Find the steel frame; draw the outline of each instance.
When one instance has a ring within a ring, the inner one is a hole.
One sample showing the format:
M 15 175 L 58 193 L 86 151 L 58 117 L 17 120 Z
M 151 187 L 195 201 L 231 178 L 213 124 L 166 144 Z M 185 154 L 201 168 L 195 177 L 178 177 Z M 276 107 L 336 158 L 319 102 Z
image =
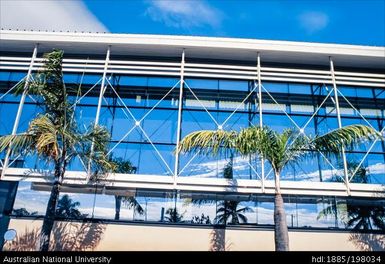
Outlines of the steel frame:
M 28 94 L 29 83 L 31 79 L 32 72 L 34 64 L 37 54 L 38 44 L 35 44 L 35 45 L 31 59 L 26 77 L 25 76 L 25 81 L 22 94 L 18 108 L 15 119 L 12 131 L 12 135 L 16 135 L 20 120 L 26 97 Z M 8 147 L 2 168 L 1 177 L 2 179 L 9 165 L 9 160 L 11 153 L 11 149 L 9 148 Z M 8 92 L 14 88 L 16 86 L 13 86 Z
M 266 93 L 276 105 L 280 104 L 263 85 L 262 81 L 276 80 L 321 83 L 327 89 L 328 84 L 333 85 L 333 89 L 329 91 L 323 100 L 303 127 L 298 126 L 285 109 L 281 110 L 302 133 L 329 97 L 334 102 L 337 114 L 338 126 L 342 127 L 339 99 L 343 98 L 360 116 L 365 122 L 371 125 L 366 119 L 341 92 L 337 86 L 341 84 L 354 84 L 375 87 L 384 87 L 382 81 L 385 76 L 378 74 L 343 72 L 335 71 L 333 61 L 330 56 L 330 71 L 288 69 L 265 67 L 261 67 L 261 53 L 257 53 L 256 67 L 200 64 L 186 62 L 185 49 L 182 50 L 180 63 L 143 62 L 110 60 L 111 46 L 108 46 L 105 60 L 87 60 L 86 64 L 83 64 L 84 60 L 64 59 L 64 72 L 92 72 L 102 73 L 102 77 L 84 94 L 75 101 L 74 107 L 93 89 L 101 82 L 100 91 L 95 120 L 95 126 L 99 123 L 100 113 L 106 90 L 110 88 L 116 97 L 116 104 L 119 104 L 126 117 L 134 120 L 135 124 L 110 150 L 109 154 L 135 129 L 139 129 L 164 164 L 170 176 L 157 178 L 163 180 L 170 177 L 173 189 L 185 189 L 186 178 L 178 177 L 191 163 L 197 155 L 193 156 L 184 167 L 180 168 L 180 154 L 175 155 L 174 166 L 172 170 L 140 123 L 179 85 L 179 91 L 176 147 L 178 148 L 181 138 L 183 103 L 185 91 L 189 91 L 202 107 L 219 129 L 223 129 L 228 120 L 234 115 L 253 93 L 257 92 L 258 98 L 258 105 L 259 125 L 263 127 L 263 103 L 262 92 Z M 142 117 L 136 118 L 122 99 L 109 79 L 113 73 L 179 76 L 180 80 Z M 185 77 L 218 78 L 227 78 L 254 81 L 254 86 L 243 100 L 220 125 L 185 80 Z M 27 69 L 26 81 L 13 127 L 12 134 L 16 134 L 28 89 L 28 84 L 32 77 L 32 72 L 42 66 L 42 59 L 37 57 L 37 43 L 32 54 L 28 68 L 25 67 L 27 58 L 0 57 L 0 70 L 16 70 Z M 362 185 L 352 184 L 351 181 L 362 164 L 378 141 L 376 139 L 367 151 L 352 175 L 348 176 L 347 164 L 345 150 L 342 149 L 345 191 L 347 195 L 355 195 L 361 187 L 369 192 L 378 193 L 373 189 L 368 189 Z M 248 181 L 263 193 L 270 192 L 264 188 L 271 185 L 271 181 L 267 179 L 271 172 L 265 173 L 263 157 L 261 157 L 261 176 L 249 162 L 249 166 L 260 179 Z M 10 152 L 8 150 L 2 168 L 1 179 L 20 180 L 22 169 L 9 168 Z M 188 179 L 190 185 L 204 189 L 204 179 Z M 149 176 L 147 186 L 163 184 Z M 209 189 L 216 189 L 215 182 L 221 185 L 222 179 L 214 179 Z M 124 186 L 135 187 L 135 181 L 127 180 Z M 118 184 L 119 180 L 114 177 L 110 184 Z M 126 175 L 125 177 L 136 179 L 138 175 Z M 336 183 L 322 183 L 330 185 L 332 191 Z M 292 183 L 283 181 L 282 186 L 291 185 Z M 335 170 L 334 166 L 320 153 L 327 162 Z M 90 161 L 86 173 L 90 175 Z M 306 193 L 315 188 L 299 192 Z M 384 127 L 377 132 L 384 133 Z M 166 179 L 167 188 L 171 188 Z M 168 73 L 163 72 L 166 66 Z M 341 185 L 336 190 L 341 191 Z M 6 94 L 13 90 L 13 86 Z M 334 98 L 330 97 L 334 92 Z M 241 180 L 236 183 L 240 185 Z M 306 78 L 315 78 L 310 80 Z

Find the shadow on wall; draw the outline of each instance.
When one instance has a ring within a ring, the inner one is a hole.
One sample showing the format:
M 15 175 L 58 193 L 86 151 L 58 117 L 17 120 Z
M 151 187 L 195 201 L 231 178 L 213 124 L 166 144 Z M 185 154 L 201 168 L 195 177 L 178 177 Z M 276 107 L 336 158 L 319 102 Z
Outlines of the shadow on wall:
M 210 251 L 229 251 L 231 248 L 231 242 L 230 244 L 227 240 L 226 242 L 226 228 L 224 227 L 217 227 L 215 228 L 214 228 L 210 235 L 210 242 L 211 248 L 210 246 Z
M 68 222 L 56 222 L 53 229 L 51 242 L 49 251 L 91 251 L 95 249 L 100 242 L 107 226 L 101 223 L 90 223 Z M 5 243 L 3 250 L 6 251 L 36 251 L 39 247 L 39 238 L 41 230 L 38 227 L 29 231 L 27 227 L 22 235 L 18 236 L 11 242 Z
M 385 251 L 385 235 L 379 234 L 370 234 L 356 233 L 352 233 L 349 238 L 349 241 L 353 243 L 360 251 Z

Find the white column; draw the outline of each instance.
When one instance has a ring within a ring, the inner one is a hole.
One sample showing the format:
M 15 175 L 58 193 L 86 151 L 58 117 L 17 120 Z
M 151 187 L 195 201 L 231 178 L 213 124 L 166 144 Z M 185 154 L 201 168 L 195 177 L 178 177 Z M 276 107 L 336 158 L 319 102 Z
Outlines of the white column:
M 329 57 L 330 63 L 330 69 L 332 80 L 334 92 L 334 96 L 338 123 L 339 128 L 343 127 L 342 126 L 339 104 L 338 92 L 335 77 L 334 66 L 333 61 L 331 57 Z M 350 184 L 348 172 L 346 156 L 344 147 L 341 148 L 341 149 L 343 161 L 343 166 L 345 182 L 347 190 L 348 195 L 350 195 Z
M 260 54 L 258 51 L 257 56 L 257 68 L 258 88 L 258 96 L 259 102 L 258 100 L 259 112 L 259 124 L 261 128 L 263 127 L 263 123 L 262 102 L 262 93 L 261 74 L 261 67 L 260 58 Z M 261 158 L 261 189 L 263 194 L 265 191 L 265 184 L 264 159 L 262 155 Z
M 105 90 L 106 90 L 105 81 L 107 73 L 109 63 L 110 53 L 110 46 L 108 46 L 105 62 L 103 73 L 100 92 L 99 97 L 97 109 L 95 120 L 95 126 L 97 126 L 99 122 L 100 114 L 101 107 Z
M 181 129 L 182 115 L 183 95 L 184 76 L 185 56 L 185 51 L 183 48 L 182 55 L 181 63 L 180 76 L 180 89 L 179 93 L 178 110 L 177 130 L 176 149 L 179 150 L 179 148 L 181 137 Z M 174 187 L 176 187 L 179 167 L 179 151 L 176 151 L 175 160 L 174 173 L 173 177 Z
M 103 74 L 100 91 L 98 103 L 95 120 L 94 124 L 95 128 L 98 124 L 99 122 L 101 108 L 103 100 L 104 93 L 106 89 L 105 81 L 107 73 L 109 62 L 110 56 L 110 52 L 111 46 L 108 46 L 104 67 Z M 87 182 L 91 174 L 91 166 L 93 153 L 94 147 L 94 143 L 93 141 L 91 146 L 90 153 L 90 159 L 88 165 L 88 177 Z
M 33 68 L 33 65 L 37 55 L 37 52 L 38 44 L 35 44 L 29 67 L 25 81 L 23 91 L 18 108 L 18 109 L 14 123 L 12 133 L 12 135 L 16 135 L 22 112 L 25 100 L 26 97 L 28 93 L 28 89 L 30 81 Z M 11 148 L 8 148 L 5 159 L 3 165 L 2 174 L 1 172 L 1 177 L 2 179 L 5 174 L 5 172 L 8 166 L 11 152 Z

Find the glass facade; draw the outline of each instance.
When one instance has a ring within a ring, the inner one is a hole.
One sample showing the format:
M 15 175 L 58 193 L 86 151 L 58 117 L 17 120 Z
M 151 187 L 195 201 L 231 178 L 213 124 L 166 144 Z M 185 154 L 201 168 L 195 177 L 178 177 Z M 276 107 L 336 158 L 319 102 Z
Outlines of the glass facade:
M 143 222 L 155 224 L 206 225 L 206 226 L 219 225 L 272 228 L 274 224 L 273 218 L 274 212 L 274 195 L 249 195 L 238 193 L 194 192 L 180 191 L 167 191 L 143 189 L 112 189 L 99 186 L 87 189 L 66 189 L 61 192 L 60 199 L 69 198 L 73 207 L 72 214 L 58 215 L 59 218 L 78 220 L 82 219 L 140 223 Z M 380 230 L 377 220 L 382 219 L 385 213 L 385 199 L 346 198 L 326 196 L 313 196 L 285 195 L 284 199 L 287 221 L 289 228 L 310 229 L 334 229 L 338 230 L 353 229 L 365 229 L 359 224 L 366 221 L 371 224 L 371 230 Z M 49 185 L 25 182 L 20 182 L 11 215 L 12 217 L 31 218 L 39 218 L 43 216 L 49 196 Z M 58 209 L 68 209 L 59 202 Z M 349 222 L 353 217 L 357 221 Z
M 136 174 L 172 176 L 174 172 L 175 158 L 174 151 L 176 144 L 178 121 L 179 79 L 175 78 L 144 76 L 122 76 L 111 73 L 101 107 L 99 123 L 108 128 L 111 134 L 111 154 L 115 157 L 131 161 L 136 168 Z M 209 130 L 216 129 L 220 126 L 227 130 L 238 130 L 253 125 L 259 125 L 258 92 L 254 81 L 238 81 L 188 78 L 184 80 L 181 131 L 182 137 L 196 130 Z M 275 82 L 263 82 L 262 97 L 262 123 L 280 132 L 288 128 L 303 129 L 307 135 L 323 134 L 338 127 L 333 89 L 324 84 L 306 84 Z M 385 95 L 384 89 L 340 86 L 339 99 L 342 125 L 361 124 L 369 125 L 379 131 L 383 130 L 385 118 Z M 71 99 L 74 104 L 77 122 L 84 128 L 94 124 L 100 88 L 100 76 L 70 74 L 65 76 L 66 85 L 73 91 Z M 341 172 L 341 162 L 325 158 L 320 154 L 316 158 L 308 160 L 284 171 L 282 176 L 284 180 L 297 181 L 333 181 Z M 359 164 L 367 170 L 368 183 L 385 184 L 384 147 L 384 142 L 376 142 L 373 146 L 369 143 L 358 146 L 347 153 L 350 169 Z M 229 161 L 226 157 L 203 157 L 186 154 L 179 158 L 179 177 L 223 178 L 223 169 Z M 24 77 L 22 72 L 2 72 L 1 76 L 0 113 L 0 135 L 10 134 L 19 104 L 20 97 L 6 92 Z M 251 158 L 234 157 L 234 179 L 256 179 L 261 165 L 259 159 Z M 40 99 L 28 96 L 24 106 L 17 131 L 22 132 L 27 128 L 29 121 L 42 111 Z M 12 157 L 15 165 L 26 168 L 45 169 L 36 157 Z M 71 170 L 85 170 L 80 161 L 71 164 Z M 267 177 L 272 176 L 267 164 Z
M 182 138 L 193 131 L 222 129 L 238 131 L 248 126 L 264 124 L 279 132 L 289 128 L 299 129 L 309 136 L 326 133 L 339 127 L 333 86 L 330 82 L 282 81 L 262 80 L 262 86 L 258 87 L 257 79 L 238 79 L 191 76 L 185 77 L 147 73 L 139 74 L 114 72 L 113 67 L 105 76 L 105 90 L 100 107 L 99 123 L 107 128 L 111 134 L 110 153 L 113 157 L 132 162 L 134 173 L 141 177 L 156 176 L 174 176 L 177 167 L 177 177 L 218 180 L 225 178 L 225 168 L 232 162 L 233 180 L 261 180 L 262 164 L 258 157 L 223 156 L 211 157 L 183 154 L 176 158 L 175 151 L 179 132 Z M 207 225 L 218 224 L 268 226 L 273 225 L 273 197 L 268 195 L 210 192 L 195 192 L 114 188 L 94 186 L 77 189 L 69 187 L 61 193 L 61 199 L 65 196 L 78 203 L 78 215 L 66 217 L 114 220 L 119 221 L 139 221 Z M 354 213 L 352 207 L 367 208 L 373 206 L 384 209 L 385 200 L 381 199 L 369 202 L 364 199 L 339 198 L 332 196 L 312 196 L 290 195 L 285 198 L 288 225 L 294 228 L 355 228 L 344 221 L 346 215 Z M 340 114 L 342 125 L 359 124 L 369 125 L 382 132 L 385 124 L 385 89 L 372 86 L 355 86 L 337 85 Z M 65 71 L 64 79 L 75 113 L 76 122 L 84 129 L 94 124 L 98 106 L 103 73 Z M 350 183 L 385 184 L 385 143 L 379 141 L 361 144 L 346 152 Z M 282 181 L 325 182 L 341 182 L 344 177 L 341 157 L 333 159 L 319 154 L 282 171 Z M 27 75 L 26 71 L 0 70 L 0 135 L 11 134 L 21 97 L 13 95 L 13 88 Z M 13 211 L 14 217 L 37 217 L 43 215 L 49 194 L 46 186 L 24 181 L 20 181 Z M 31 120 L 43 111 L 41 98 L 28 95 L 24 103 L 17 131 L 24 132 Z M 33 156 L 11 157 L 9 167 L 40 170 L 51 169 L 50 165 Z M 86 171 L 86 165 L 78 157 L 69 166 L 70 171 Z M 273 180 L 271 167 L 264 163 L 265 180 Z M 238 211 L 238 217 L 225 215 L 219 213 L 228 210 Z M 171 63 L 179 63 L 180 59 L 170 59 Z M 0 161 L 4 160 L 6 153 L 0 154 Z M 70 53 L 65 59 L 76 59 Z M 263 105 L 259 106 L 259 95 Z M 277 68 L 284 66 L 277 64 Z

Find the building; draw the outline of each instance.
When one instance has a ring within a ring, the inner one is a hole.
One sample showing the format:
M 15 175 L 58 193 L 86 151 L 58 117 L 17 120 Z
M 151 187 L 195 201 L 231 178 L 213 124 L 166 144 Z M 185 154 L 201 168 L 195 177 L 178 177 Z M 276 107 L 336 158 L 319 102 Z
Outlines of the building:
M 204 157 L 196 155 L 177 155 L 174 151 L 181 138 L 193 131 L 207 129 L 239 130 L 250 125 L 267 125 L 278 131 L 288 128 L 299 129 L 308 135 L 325 133 L 340 126 L 358 123 L 370 125 L 383 134 L 385 125 L 385 47 L 379 47 L 224 38 L 67 32 L 36 32 L 2 30 L 0 36 L 0 135 L 24 131 L 29 121 L 41 111 L 41 99 L 28 95 L 13 96 L 12 92 L 19 83 L 33 76 L 42 64 L 42 54 L 56 48 L 65 51 L 63 67 L 65 84 L 70 91 L 77 122 L 85 127 L 96 122 L 107 127 L 112 135 L 110 152 L 115 157 L 133 163 L 132 174 L 112 174 L 95 184 L 88 183 L 85 163 L 79 158 L 71 164 L 61 193 L 77 203 L 72 206 L 82 214 L 81 221 L 72 219 L 72 226 L 88 225 L 82 231 L 101 234 L 92 245 L 79 243 L 79 247 L 101 250 L 273 250 L 273 177 L 269 164 L 255 157 Z M 385 142 L 376 141 L 363 144 L 341 154 L 340 160 L 329 158 L 320 153 L 283 172 L 281 186 L 284 194 L 291 250 L 343 250 L 384 249 L 384 237 L 373 219 L 384 218 Z M 11 227 L 21 236 L 40 226 L 50 191 L 48 166 L 34 156 L 13 157 L 1 152 L 2 180 L 2 232 Z M 235 220 L 224 228 L 217 220 L 225 201 L 238 216 L 239 223 Z M 366 221 L 368 230 L 352 232 L 354 227 Z M 348 217 L 359 217 L 347 227 Z M 233 169 L 231 180 L 226 173 L 230 165 Z M 60 223 L 65 225 L 71 217 L 62 218 Z

